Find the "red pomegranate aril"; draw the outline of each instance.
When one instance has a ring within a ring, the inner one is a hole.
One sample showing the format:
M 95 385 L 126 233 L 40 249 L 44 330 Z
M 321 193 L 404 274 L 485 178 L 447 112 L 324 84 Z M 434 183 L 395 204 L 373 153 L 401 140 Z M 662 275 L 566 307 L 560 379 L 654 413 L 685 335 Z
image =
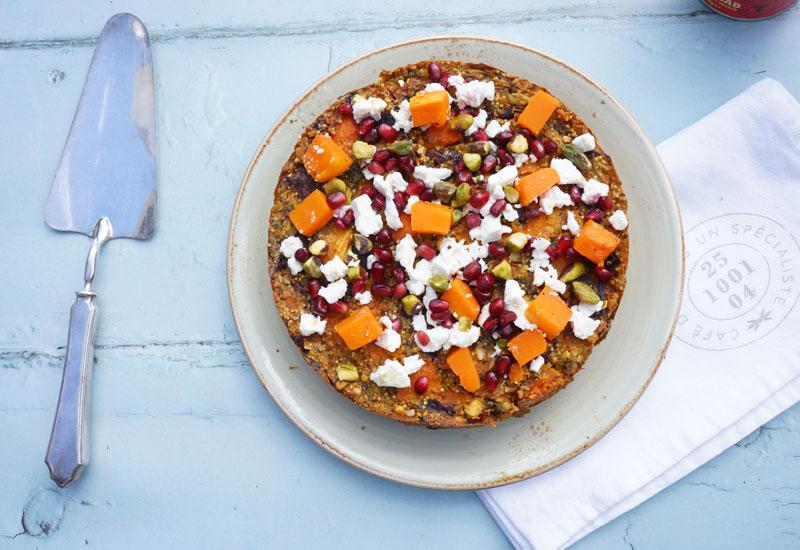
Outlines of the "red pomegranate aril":
M 392 240 L 392 235 L 391 231 L 387 228 L 383 226 L 377 233 L 374 238 L 377 243 L 384 245 L 388 245 Z
M 421 330 L 416 332 L 416 338 L 421 345 L 423 346 L 427 346 L 430 342 L 430 338 L 428 334 L 424 331 Z
M 545 150 L 544 146 L 541 141 L 537 139 L 532 139 L 529 144 L 530 152 L 538 159 L 542 158 L 545 154 Z
M 377 123 L 374 119 L 370 118 L 364 118 L 358 125 L 358 132 L 360 136 L 364 136 L 372 130 L 376 128 Z
M 495 318 L 490 318 L 485 320 L 482 326 L 483 330 L 487 333 L 490 334 L 497 329 L 499 325 L 499 321 Z
M 384 264 L 379 261 L 375 261 L 370 268 L 372 280 L 377 283 L 384 281 L 385 277 L 385 268 Z
M 374 174 L 382 175 L 385 171 L 385 166 L 379 161 L 373 160 L 366 165 L 367 169 Z
M 490 292 L 495 282 L 495 278 L 492 274 L 488 273 L 482 273 L 478 278 L 476 282 L 477 289 L 482 292 Z
M 559 240 L 556 245 L 555 251 L 557 256 L 561 256 L 565 253 L 567 249 L 571 248 L 573 243 L 572 239 L 566 236 L 562 236 Z
M 365 285 L 365 280 L 363 279 L 360 279 L 353 281 L 351 289 L 353 294 L 354 294 L 358 293 L 362 291 Z
M 567 260 L 572 261 L 576 259 L 577 254 L 572 246 L 571 246 L 564 251 L 564 256 Z
M 607 211 L 613 209 L 615 205 L 613 200 L 608 197 L 601 197 L 598 201 L 597 206 L 601 209 Z
M 338 106 L 337 111 L 341 116 L 351 116 L 353 111 L 352 104 L 346 102 L 341 104 Z
M 442 78 L 442 73 L 441 69 L 437 63 L 431 62 L 428 66 L 427 71 L 428 69 L 428 75 L 430 80 L 434 81 L 438 81 Z
M 493 141 L 499 145 L 503 146 L 509 142 L 513 137 L 513 132 L 505 130 L 496 134 Z
M 507 202 L 505 199 L 498 199 L 490 208 L 490 214 L 495 217 L 499 217 L 503 212 L 506 208 Z
M 497 157 L 493 154 L 489 154 L 484 158 L 482 162 L 481 171 L 486 174 L 490 173 L 497 167 L 498 161 Z
M 491 392 L 495 390 L 498 384 L 498 377 L 496 373 L 492 371 L 490 371 L 485 374 L 484 381 L 487 391 Z
M 603 218 L 603 213 L 599 208 L 594 208 L 588 212 L 585 216 L 585 220 L 591 220 L 596 222 L 600 222 Z
M 414 386 L 414 391 L 419 395 L 423 395 L 427 392 L 429 385 L 429 378 L 426 376 L 421 376 L 415 381 Z
M 400 331 L 402 327 L 402 323 L 400 317 L 396 317 L 392 319 L 391 326 L 392 330 L 399 331 Z
M 501 326 L 505 327 L 505 326 L 509 325 L 514 322 L 517 318 L 517 314 L 515 312 L 506 310 L 498 318 Z
M 371 160 L 383 163 L 391 157 L 391 152 L 385 149 L 377 151 L 373 156 Z
M 362 140 L 367 143 L 372 144 L 378 141 L 379 136 L 376 128 L 375 127 L 362 136 Z
M 328 312 L 334 314 L 343 315 L 347 312 L 348 308 L 347 304 L 344 301 L 340 300 L 333 303 L 328 306 Z
M 545 250 L 550 258 L 551 260 L 557 258 L 557 254 L 554 247 L 551 246 L 546 249 Z
M 392 269 L 391 272 L 394 279 L 396 283 L 405 282 L 407 277 L 405 270 L 399 265 L 395 265 Z
M 571 186 L 568 193 L 572 202 L 576 204 L 580 204 L 581 199 L 582 195 L 582 190 L 576 185 Z
M 436 198 L 435 194 L 432 189 L 426 189 L 420 193 L 419 196 L 420 200 L 428 202 L 435 200 Z
M 336 209 L 342 206 L 346 203 L 347 199 L 346 195 L 340 191 L 335 191 L 327 196 L 327 202 L 331 209 Z
M 393 261 L 394 257 L 391 251 L 385 248 L 379 247 L 374 247 L 373 253 L 378 259 L 381 263 L 387 264 Z
M 507 355 L 501 355 L 496 358 L 494 368 L 498 375 L 502 376 L 508 373 L 512 363 L 511 358 Z
M 455 172 L 459 172 L 465 169 L 466 167 L 465 162 L 464 164 L 463 158 L 456 163 L 456 164 L 453 171 Z
M 464 216 L 464 220 L 468 228 L 472 229 L 477 227 L 481 225 L 481 218 L 479 214 L 475 212 L 471 212 Z
M 298 262 L 302 263 L 309 259 L 310 255 L 310 254 L 307 249 L 303 248 L 300 248 L 295 252 L 294 257 Z
M 441 85 L 446 88 L 449 86 L 449 81 L 450 73 L 446 71 L 443 71 L 441 75 L 440 82 Z
M 398 159 L 394 157 L 390 157 L 392 158 L 387 159 L 384 163 L 385 170 L 388 172 L 392 172 L 397 170 L 398 166 Z
M 392 289 L 389 285 L 383 284 L 374 284 L 371 289 L 371 293 L 375 296 L 380 297 L 387 297 L 392 295 Z
M 538 218 L 542 213 L 537 206 L 528 206 L 520 210 L 525 213 L 524 214 L 526 220 L 532 220 Z
M 459 114 L 468 114 L 474 117 L 478 115 L 479 113 L 479 109 L 474 107 L 466 106 L 464 107 L 459 110 Z
M 499 297 L 491 301 L 488 309 L 490 317 L 498 317 L 503 312 L 505 308 L 504 299 Z
M 452 313 L 448 310 L 449 311 L 443 311 L 432 313 L 430 313 L 430 318 L 436 321 L 443 321 L 451 317 Z
M 307 285 L 310 295 L 315 298 L 317 297 L 321 288 L 321 284 L 318 280 L 314 279 L 309 279 Z
M 344 230 L 348 227 L 344 220 L 340 218 L 338 218 L 334 220 L 334 224 L 340 229 Z
M 344 223 L 346 227 L 352 226 L 355 220 L 355 215 L 352 209 L 348 209 L 344 214 L 341 219 L 343 223 Z
M 415 168 L 415 162 L 413 158 L 409 156 L 401 156 L 399 162 L 400 169 L 406 174 L 411 175 Z
M 489 244 L 488 251 L 490 256 L 495 259 L 499 259 L 504 258 L 507 254 L 507 248 L 502 244 L 497 242 Z
M 378 134 L 385 142 L 390 143 L 396 140 L 399 132 L 389 124 L 383 123 L 378 126 Z
M 319 316 L 323 316 L 327 315 L 328 309 L 328 304 L 326 300 L 320 296 L 316 296 L 312 303 L 312 311 Z
M 436 253 L 434 249 L 430 245 L 424 244 L 420 244 L 416 250 L 417 255 L 429 261 L 433 259 Z
M 420 180 L 415 179 L 408 184 L 406 189 L 406 193 L 410 196 L 414 196 L 418 195 L 423 192 L 426 188 L 424 183 Z
M 557 144 L 553 141 L 545 138 L 542 142 L 546 154 L 552 155 L 556 153 L 558 149 Z
M 450 307 L 448 302 L 444 300 L 438 299 L 433 299 L 429 302 L 428 309 L 432 312 L 444 312 L 448 311 Z
M 499 334 L 503 337 L 507 337 L 511 335 L 514 331 L 515 328 L 513 324 L 510 324 L 503 326 L 498 330 Z
M 452 328 L 454 322 L 452 318 L 452 317 L 451 317 L 444 320 L 439 323 L 441 327 L 448 328 Z
M 483 129 L 479 129 L 474 132 L 472 136 L 474 141 L 487 141 L 489 140 L 488 136 Z
M 498 159 L 502 167 L 513 165 L 516 163 L 513 157 L 509 152 L 504 149 L 498 149 L 497 154 Z
M 371 199 L 377 196 L 378 196 L 378 192 L 372 184 L 367 184 L 363 189 L 363 193 L 369 196 L 370 198 Z
M 485 205 L 488 201 L 490 197 L 489 191 L 483 189 L 476 192 L 469 200 L 470 205 L 477 209 L 479 209 Z
M 464 169 L 457 173 L 456 180 L 458 184 L 464 183 L 468 183 L 472 181 L 472 172 L 466 169 Z
M 398 282 L 392 289 L 392 296 L 397 299 L 401 299 L 408 294 L 407 286 L 402 282 Z
M 462 274 L 464 279 L 468 281 L 472 281 L 478 278 L 482 270 L 479 262 L 473 261 L 468 264 L 464 268 Z
M 596 277 L 602 282 L 607 282 L 611 279 L 612 275 L 609 270 L 602 266 L 595 266 L 594 271 Z
M 383 210 L 385 206 L 385 200 L 383 196 L 376 196 L 371 200 L 371 205 L 374 210 L 379 211 Z
M 484 292 L 476 289 L 473 290 L 473 294 L 476 299 L 481 306 L 487 303 L 491 300 L 491 292 Z
M 400 191 L 395 192 L 393 200 L 398 210 L 403 210 L 407 204 L 407 198 L 406 194 Z

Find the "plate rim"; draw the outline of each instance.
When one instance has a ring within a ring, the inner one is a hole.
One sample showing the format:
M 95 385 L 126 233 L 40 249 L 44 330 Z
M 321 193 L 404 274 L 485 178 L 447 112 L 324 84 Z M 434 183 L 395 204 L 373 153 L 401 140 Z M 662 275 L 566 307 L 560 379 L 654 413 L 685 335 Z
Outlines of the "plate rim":
M 583 452 L 599 441 L 621 421 L 638 401 L 650 384 L 658 369 L 674 336 L 680 311 L 685 282 L 685 242 L 682 216 L 674 186 L 661 158 L 652 142 L 636 120 L 620 102 L 609 91 L 582 72 L 559 58 L 540 50 L 507 40 L 475 35 L 439 35 L 410 39 L 378 48 L 351 59 L 314 82 L 292 101 L 272 125 L 269 131 L 256 148 L 239 185 L 233 207 L 228 231 L 226 269 L 228 297 L 237 334 L 250 366 L 274 403 L 299 430 L 329 453 L 358 469 L 383 479 L 406 485 L 427 489 L 444 490 L 479 490 L 497 487 L 537 476 L 565 463 Z M 585 442 L 555 459 L 531 469 L 512 475 L 498 475 L 490 481 L 474 483 L 432 483 L 397 477 L 362 463 L 329 443 L 301 422 L 274 394 L 261 372 L 255 366 L 254 356 L 243 333 L 241 318 L 234 291 L 234 262 L 236 230 L 240 206 L 255 167 L 259 163 L 266 148 L 294 109 L 310 95 L 334 76 L 355 64 L 389 50 L 424 42 L 448 42 L 454 40 L 467 40 L 513 47 L 541 57 L 560 65 L 603 93 L 627 118 L 636 134 L 643 140 L 655 159 L 658 170 L 666 181 L 669 192 L 669 206 L 677 218 L 680 247 L 680 278 L 670 328 L 663 342 L 659 353 L 650 369 L 646 378 L 635 394 L 609 423 L 590 436 Z

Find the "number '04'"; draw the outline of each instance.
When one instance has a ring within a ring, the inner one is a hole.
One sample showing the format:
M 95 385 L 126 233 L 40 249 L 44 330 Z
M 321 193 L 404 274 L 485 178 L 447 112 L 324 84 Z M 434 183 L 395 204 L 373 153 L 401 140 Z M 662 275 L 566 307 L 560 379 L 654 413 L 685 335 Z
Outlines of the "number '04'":
M 744 270 L 744 274 L 736 267 L 732 267 L 728 269 L 727 274 L 717 278 L 713 286 L 702 291 L 710 298 L 712 304 L 717 302 L 721 295 L 727 294 L 731 288 L 731 283 L 736 284 L 741 282 L 743 278 L 750 275 L 755 271 L 746 260 L 742 260 L 737 264 Z M 712 258 L 713 261 L 705 261 L 700 266 L 701 270 L 706 272 L 709 280 L 718 273 L 718 269 L 726 266 L 728 262 L 727 258 L 716 252 Z M 735 293 L 731 293 L 728 297 L 728 302 L 731 307 L 738 309 L 743 305 L 743 298 L 739 295 Z M 757 294 L 745 283 L 742 293 L 745 298 L 753 298 Z M 715 294 L 714 290 L 718 291 L 719 295 Z

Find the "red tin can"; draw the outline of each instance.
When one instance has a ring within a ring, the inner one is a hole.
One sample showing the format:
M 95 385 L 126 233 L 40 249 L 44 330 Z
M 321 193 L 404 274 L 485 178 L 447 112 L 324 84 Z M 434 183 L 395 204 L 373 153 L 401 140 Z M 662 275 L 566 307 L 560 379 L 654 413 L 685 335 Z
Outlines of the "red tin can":
M 798 0 L 701 0 L 711 9 L 723 15 L 734 19 L 751 21 L 765 19 L 776 15 L 783 12 L 793 6 Z

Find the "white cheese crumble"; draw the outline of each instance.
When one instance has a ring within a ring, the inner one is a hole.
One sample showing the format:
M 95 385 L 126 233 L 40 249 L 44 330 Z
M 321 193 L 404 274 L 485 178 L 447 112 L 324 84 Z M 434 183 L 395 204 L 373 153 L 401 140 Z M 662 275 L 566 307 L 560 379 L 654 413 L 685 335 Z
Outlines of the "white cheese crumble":
M 382 99 L 374 97 L 370 97 L 370 98 L 359 100 L 352 105 L 353 109 L 353 117 L 356 122 L 360 122 L 365 118 L 370 117 L 376 120 L 380 119 L 382 111 L 387 107 L 387 103 Z
M 504 291 L 504 298 L 505 308 L 514 312 L 517 316 L 514 325 L 523 330 L 536 328 L 536 326 L 527 319 L 526 314 L 528 303 L 525 298 L 523 290 L 517 281 L 513 279 L 506 280 Z
M 516 166 L 508 165 L 497 172 L 489 176 L 487 182 L 487 189 L 492 196 L 497 199 L 504 198 L 505 194 L 502 186 L 510 185 L 514 183 L 518 176 L 518 171 Z
M 481 224 L 477 227 L 470 229 L 469 234 L 472 239 L 486 244 L 495 242 L 501 239 L 503 235 L 512 232 L 511 227 L 507 226 L 503 224 L 501 218 L 492 216 L 486 216 L 481 220 Z
M 561 228 L 569 230 L 572 234 L 576 236 L 580 234 L 580 226 L 575 218 L 574 214 L 571 210 L 567 212 L 567 219 L 566 224 Z
M 530 157 L 524 153 L 516 153 L 512 155 L 514 159 L 516 168 L 532 159 L 535 161 L 536 157 L 532 155 Z
M 283 240 L 280 245 L 280 251 L 287 260 L 287 264 L 292 274 L 295 275 L 299 273 L 303 270 L 302 264 L 296 260 L 294 256 L 297 250 L 303 248 L 303 243 L 301 239 L 295 236 L 290 236 Z
M 595 179 L 591 179 L 584 185 L 581 200 L 585 203 L 591 205 L 596 204 L 600 198 L 608 195 L 609 190 L 609 186 Z
M 558 272 L 553 266 L 548 264 L 547 266 L 534 268 L 533 273 L 533 284 L 536 286 L 545 286 L 549 287 L 560 294 L 566 291 L 566 284 L 558 279 Z
M 489 308 L 490 302 L 485 303 L 482 307 L 477 320 L 478 325 L 482 326 L 483 324 L 490 316 Z
M 396 130 L 404 132 L 409 132 L 412 127 L 412 122 L 411 118 L 410 105 L 409 101 L 404 99 L 397 108 L 391 111 L 392 116 L 396 120 L 392 127 Z
M 544 356 L 538 356 L 532 360 L 529 367 L 532 372 L 538 373 L 545 362 Z
M 473 325 L 466 331 L 462 331 L 456 323 L 450 330 L 449 346 L 462 347 L 468 347 L 475 343 L 479 339 L 481 332 L 480 327 Z
M 493 101 L 495 96 L 495 86 L 493 81 L 482 81 L 476 80 L 453 84 L 453 77 L 447 82 L 456 87 L 456 98 L 460 108 L 464 108 L 465 106 L 478 107 L 486 100 Z
M 585 153 L 594 150 L 596 146 L 596 142 L 594 136 L 589 133 L 585 133 L 572 140 L 572 144 L 576 146 L 580 150 Z
M 493 138 L 499 133 L 503 131 L 508 131 L 510 128 L 510 122 L 507 122 L 502 125 L 496 120 L 494 119 L 489 122 L 485 128 L 485 132 L 489 138 Z
M 329 282 L 333 282 L 345 276 L 347 272 L 348 266 L 338 256 L 334 256 L 334 258 L 322 265 L 320 269 L 325 277 Z
M 425 329 L 418 329 L 423 331 L 429 336 L 429 341 L 427 345 L 422 345 L 419 341 L 418 337 L 415 333 L 414 340 L 418 347 L 423 351 L 427 353 L 431 353 L 443 349 L 449 342 L 451 329 L 440 326 L 434 326 L 436 327 Z
M 371 204 L 371 200 L 368 195 L 361 195 L 352 200 L 351 205 L 355 218 L 355 226 L 357 231 L 363 235 L 368 236 L 376 234 L 383 226 L 381 215 L 373 210 Z
M 414 178 L 421 180 L 428 188 L 432 188 L 435 183 L 442 181 L 448 178 L 452 175 L 452 170 L 445 168 L 440 168 L 430 167 L 422 165 L 419 165 L 415 167 L 413 174 Z
M 361 305 L 366 305 L 372 301 L 372 295 L 370 291 L 362 291 L 364 292 L 359 292 L 354 295 L 354 299 Z
M 593 335 L 598 326 L 600 325 L 601 321 L 593 319 L 580 310 L 579 306 L 573 306 L 569 309 L 573 310 L 570 319 L 570 323 L 575 336 L 580 339 L 586 339 Z
M 469 128 L 465 132 L 465 136 L 470 136 L 474 134 L 477 130 L 485 128 L 487 120 L 487 113 L 485 110 L 481 109 L 477 115 L 473 117 L 473 121 Z
M 369 254 L 366 259 L 366 265 L 367 269 L 371 269 L 372 265 L 377 261 L 377 257 L 373 254 Z
M 396 191 L 405 191 L 408 184 L 404 179 L 400 172 L 392 171 L 385 176 L 381 175 L 376 175 L 372 184 L 388 199 L 393 198 Z
M 375 342 L 378 346 L 390 352 L 396 351 L 401 346 L 401 337 L 399 333 L 392 328 L 392 320 L 387 316 L 382 316 L 379 321 L 386 327 Z
M 554 169 L 558 173 L 560 181 L 558 182 L 561 184 L 576 184 L 582 187 L 586 181 L 584 177 L 575 165 L 569 160 L 565 158 L 553 158 L 549 166 Z
M 626 214 L 621 210 L 617 210 L 607 219 L 613 228 L 619 231 L 622 231 L 628 227 L 628 220 Z
M 322 287 L 319 291 L 319 296 L 323 297 L 329 304 L 334 303 L 341 299 L 346 294 L 348 287 L 347 281 L 343 278 Z
M 509 222 L 517 221 L 519 218 L 519 214 L 512 204 L 508 203 L 506 206 L 502 214 L 503 219 Z
M 550 215 L 554 210 L 556 208 L 574 205 L 569 195 L 563 191 L 562 191 L 557 185 L 552 187 L 539 197 L 539 202 L 540 208 L 545 214 Z
M 391 199 L 387 199 L 385 205 L 384 210 L 384 214 L 386 221 L 386 225 L 388 225 L 391 229 L 396 230 L 402 228 L 403 224 L 400 218 L 398 210 L 393 198 Z
M 410 387 L 411 383 L 409 375 L 415 373 L 422 368 L 425 362 L 416 355 L 412 355 L 404 358 L 402 363 L 393 359 L 388 359 L 374 371 L 370 375 L 370 380 L 379 386 L 384 387 L 388 387 L 403 388 Z
M 299 330 L 302 336 L 309 336 L 312 334 L 323 334 L 325 330 L 327 321 L 315 315 L 306 313 L 302 313 L 300 317 L 299 326 Z
M 406 205 L 404 209 L 404 213 L 409 214 L 411 213 L 411 209 L 413 205 L 414 204 L 420 200 L 418 196 L 414 195 L 408 197 Z

